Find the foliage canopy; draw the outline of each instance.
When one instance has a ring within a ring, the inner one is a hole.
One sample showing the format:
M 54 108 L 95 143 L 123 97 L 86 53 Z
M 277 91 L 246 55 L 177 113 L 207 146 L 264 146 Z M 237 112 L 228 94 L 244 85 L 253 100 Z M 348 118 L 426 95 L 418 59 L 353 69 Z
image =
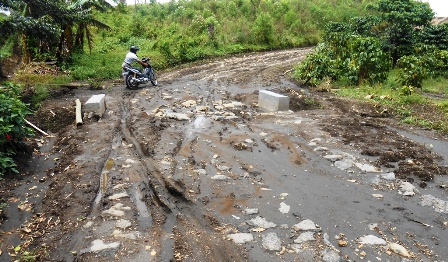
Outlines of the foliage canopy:
M 394 67 L 399 68 L 398 81 L 404 86 L 409 86 L 420 88 L 424 79 L 429 76 L 436 76 L 446 74 L 446 53 L 448 29 L 448 25 L 430 25 L 434 14 L 428 4 L 411 0 L 381 0 L 376 4 L 369 5 L 370 12 L 365 16 L 353 18 L 347 22 L 338 23 L 333 22 L 328 25 L 323 38 L 324 42 L 317 48 L 315 53 L 307 57 L 306 61 L 299 66 L 296 73 L 297 77 L 308 83 L 317 84 L 325 78 L 329 77 L 333 80 L 352 85 L 358 85 L 362 83 L 368 83 L 372 84 L 382 82 L 386 79 L 390 70 Z

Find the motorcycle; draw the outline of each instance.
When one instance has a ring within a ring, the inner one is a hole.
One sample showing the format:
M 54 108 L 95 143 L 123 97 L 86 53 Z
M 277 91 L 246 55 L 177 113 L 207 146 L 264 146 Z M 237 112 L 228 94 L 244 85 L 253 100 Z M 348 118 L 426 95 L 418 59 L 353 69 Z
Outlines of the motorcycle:
M 148 66 L 143 66 L 143 71 L 142 71 L 138 68 L 129 66 L 125 67 L 125 71 L 123 74 L 124 80 L 127 88 L 131 89 L 132 90 L 137 89 L 138 85 L 148 83 L 149 81 L 151 82 L 153 86 L 157 86 L 158 82 L 157 83 L 157 78 L 153 68 L 149 61 L 151 60 L 148 58 L 144 58 L 143 57 L 142 62 L 146 63 Z

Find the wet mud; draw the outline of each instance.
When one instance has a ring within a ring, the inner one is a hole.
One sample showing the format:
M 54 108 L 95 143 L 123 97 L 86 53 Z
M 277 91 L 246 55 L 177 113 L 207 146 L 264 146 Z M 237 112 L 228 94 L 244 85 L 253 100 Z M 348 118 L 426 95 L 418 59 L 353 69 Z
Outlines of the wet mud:
M 127 90 L 117 81 L 104 90 L 73 89 L 43 106 L 34 121 L 52 134 L 52 138 L 41 138 L 40 151 L 33 156 L 34 161 L 17 184 L 3 184 L 1 197 L 10 203 L 33 199 L 32 208 L 26 214 L 11 203 L 5 208 L 2 226 L 1 259 L 6 261 L 25 255 L 10 248 L 18 245 L 47 261 L 357 261 L 401 261 L 405 258 L 411 261 L 443 261 L 448 255 L 443 243 L 447 243 L 447 137 L 427 130 L 420 130 L 399 124 L 387 111 L 369 104 L 339 98 L 329 93 L 316 92 L 300 87 L 288 77 L 293 67 L 304 58 L 309 49 L 291 50 L 248 54 L 194 64 L 159 74 L 159 87 L 145 86 L 133 91 Z M 86 118 L 82 126 L 74 125 L 74 100 L 79 98 L 84 104 L 93 94 L 106 93 L 106 111 L 102 118 Z M 268 112 L 258 107 L 258 91 L 267 89 L 290 97 L 290 112 Z M 41 183 L 38 194 L 28 188 Z M 375 236 L 377 242 L 369 242 L 367 236 Z

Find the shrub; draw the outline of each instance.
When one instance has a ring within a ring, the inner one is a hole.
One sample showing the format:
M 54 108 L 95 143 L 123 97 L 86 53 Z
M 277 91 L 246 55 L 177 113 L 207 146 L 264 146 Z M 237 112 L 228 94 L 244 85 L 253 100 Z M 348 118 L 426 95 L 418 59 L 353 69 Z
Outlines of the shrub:
M 5 174 L 11 172 L 18 172 L 17 167 L 14 161 L 14 156 L 23 145 L 28 137 L 33 135 L 33 130 L 25 126 L 25 116 L 31 114 L 31 113 L 25 104 L 19 100 L 19 87 L 10 83 L 6 83 L 5 86 L 0 87 L 0 174 Z
M 421 88 L 423 81 L 427 76 L 427 70 L 425 66 L 425 60 L 420 57 L 415 56 L 411 55 L 412 56 L 403 56 L 397 61 L 397 65 L 400 69 L 398 75 L 399 82 L 404 86 L 412 86 L 417 88 Z

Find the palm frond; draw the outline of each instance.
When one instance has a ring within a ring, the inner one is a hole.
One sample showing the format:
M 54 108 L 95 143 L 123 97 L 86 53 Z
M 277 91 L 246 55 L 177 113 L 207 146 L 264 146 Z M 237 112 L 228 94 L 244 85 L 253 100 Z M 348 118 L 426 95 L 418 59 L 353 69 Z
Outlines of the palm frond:
M 95 19 L 91 19 L 89 22 L 89 24 L 96 27 L 100 29 L 110 30 L 111 28 L 111 27 L 104 23 L 100 21 Z

